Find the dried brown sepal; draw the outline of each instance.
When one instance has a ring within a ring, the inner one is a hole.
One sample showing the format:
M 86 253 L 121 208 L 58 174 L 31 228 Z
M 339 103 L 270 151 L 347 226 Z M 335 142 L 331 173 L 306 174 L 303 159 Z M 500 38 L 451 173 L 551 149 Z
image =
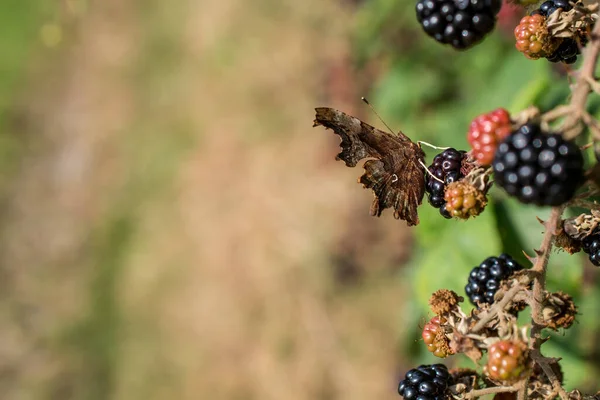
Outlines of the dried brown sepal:
M 517 393 L 513 392 L 503 392 L 499 393 L 496 393 L 494 396 L 493 400 L 516 400 L 517 398 Z
M 480 377 L 477 371 L 471 369 L 461 368 L 456 368 L 449 371 L 454 383 L 453 385 L 449 387 L 449 390 L 453 395 L 458 396 L 469 392 L 473 390 L 477 390 L 480 386 Z
M 571 400 L 582 400 L 588 398 L 590 397 L 587 397 L 585 396 L 577 389 L 574 390 L 568 393 L 568 399 Z M 597 398 L 594 396 L 590 398 Z
M 446 289 L 440 289 L 433 293 L 429 300 L 429 304 L 432 311 L 433 312 L 438 315 L 448 314 L 453 310 L 458 307 L 459 303 L 463 302 L 464 298 L 460 296 L 453 291 Z
M 548 328 L 556 331 L 560 328 L 568 329 L 573 323 L 577 314 L 577 308 L 575 305 L 571 296 L 563 292 L 557 292 L 555 293 L 551 293 L 543 304 L 542 313 L 545 322 Z
M 466 156 L 461 161 L 461 166 L 460 171 L 461 175 L 465 176 L 465 177 L 469 175 L 473 170 L 477 168 L 481 168 L 477 162 L 471 151 L 466 154 Z
M 581 251 L 581 241 L 574 239 L 565 232 L 564 225 L 561 224 L 562 228 L 561 228 L 556 232 L 555 241 L 555 245 L 558 249 L 562 249 L 570 254 L 574 254 Z
M 549 32 L 553 37 L 560 38 L 580 38 L 586 35 L 588 31 L 594 24 L 598 17 L 598 13 L 599 5 L 595 2 L 587 5 L 580 1 L 572 2 L 573 8 L 567 12 L 560 9 L 548 16 L 546 23 Z
M 591 214 L 581 214 L 578 216 L 564 220 L 563 225 L 564 232 L 573 239 L 580 241 L 594 232 L 600 225 L 600 210 L 591 210 Z
M 449 347 L 453 353 L 462 353 L 464 354 L 476 363 L 481 359 L 483 355 L 482 351 L 478 348 L 477 343 L 472 339 L 466 336 L 460 335 L 454 335 L 450 341 Z

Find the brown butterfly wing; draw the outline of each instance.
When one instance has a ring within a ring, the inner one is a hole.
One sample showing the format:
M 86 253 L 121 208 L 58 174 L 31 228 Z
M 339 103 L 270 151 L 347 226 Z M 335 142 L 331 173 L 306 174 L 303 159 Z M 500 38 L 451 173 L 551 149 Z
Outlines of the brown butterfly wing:
M 358 180 L 367 188 L 371 188 L 375 196 L 371 208 L 371 215 L 380 216 L 383 210 L 387 208 L 394 208 L 394 218 L 405 220 L 410 226 L 419 224 L 417 209 L 421 203 L 424 195 L 424 181 L 423 170 L 419 162 L 424 160 L 424 152 L 406 136 L 402 134 L 394 135 L 377 129 L 349 115 L 337 110 L 329 108 L 316 108 L 316 117 L 313 126 L 321 125 L 331 129 L 341 137 L 341 151 L 336 158 L 345 162 L 347 166 L 354 167 L 361 159 L 372 158 L 364 163 L 365 172 Z

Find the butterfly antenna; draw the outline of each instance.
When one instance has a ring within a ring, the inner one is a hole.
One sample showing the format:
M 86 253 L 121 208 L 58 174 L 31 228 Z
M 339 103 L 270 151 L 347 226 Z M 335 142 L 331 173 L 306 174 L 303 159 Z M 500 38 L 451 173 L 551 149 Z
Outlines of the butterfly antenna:
M 428 174 L 434 179 L 438 181 L 443 184 L 446 183 L 443 181 L 439 178 L 432 174 L 428 168 L 423 162 L 424 161 L 418 160 L 419 164 L 424 168 L 427 174 Z
M 396 134 L 383 119 L 377 112 L 373 106 L 371 104 L 365 97 L 361 97 L 361 100 L 371 108 L 371 109 L 378 118 L 388 129 L 393 135 L 397 135 Z
M 438 150 L 445 150 L 449 148 L 450 147 L 441 147 L 433 145 L 427 142 L 421 141 L 416 142 L 420 145 L 423 144 L 431 148 Z

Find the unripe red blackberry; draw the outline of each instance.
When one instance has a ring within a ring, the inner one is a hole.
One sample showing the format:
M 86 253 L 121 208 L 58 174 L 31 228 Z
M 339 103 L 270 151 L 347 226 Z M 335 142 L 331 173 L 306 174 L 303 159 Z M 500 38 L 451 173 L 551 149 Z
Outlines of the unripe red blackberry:
M 546 19 L 543 15 L 535 14 L 536 15 L 526 16 L 522 18 L 519 24 L 514 31 L 516 42 L 515 47 L 528 58 L 533 59 L 538 59 L 547 55 L 556 49 L 557 44 L 550 36 L 546 24 Z
M 440 43 L 449 44 L 457 49 L 467 49 L 480 41 L 495 27 L 496 17 L 502 5 L 502 0 L 419 0 L 416 5 L 416 11 L 417 19 L 426 33 Z
M 435 364 L 431 365 L 422 365 L 407 372 L 404 379 L 399 383 L 398 390 L 399 394 L 406 400 L 443 400 L 448 397 L 447 390 L 452 383 L 452 378 L 448 371 L 446 366 L 442 364 Z
M 487 200 L 485 194 L 467 182 L 460 181 L 458 182 L 454 182 L 447 185 L 444 198 L 446 202 L 446 211 L 453 217 L 461 219 L 467 219 L 479 215 L 484 209 L 487 203 Z
M 442 325 L 447 322 L 445 318 L 438 316 L 431 319 L 424 327 L 422 333 L 422 337 L 427 347 L 427 349 L 437 357 L 444 358 L 455 353 L 449 348 L 449 341 L 445 335 Z
M 446 209 L 445 205 L 446 203 L 444 198 L 445 194 L 446 185 L 459 180 L 465 176 L 461 172 L 461 168 L 463 159 L 466 155 L 466 151 L 459 151 L 453 148 L 449 148 L 434 157 L 432 164 L 428 167 L 429 173 L 426 173 L 426 185 L 425 189 L 428 195 L 429 203 L 434 207 L 440 209 L 440 213 L 446 218 L 452 218 Z
M 505 139 L 512 131 L 510 116 L 507 110 L 499 108 L 491 112 L 480 115 L 472 121 L 468 132 L 467 139 L 472 148 L 472 155 L 480 165 L 485 166 L 491 165 L 498 143 Z
M 592 264 L 596 266 L 600 266 L 600 232 L 595 230 L 592 234 L 584 238 L 581 243 L 583 251 L 589 255 L 589 259 Z
M 513 382 L 521 378 L 524 373 L 528 368 L 528 358 L 527 347 L 524 343 L 517 341 L 501 340 L 491 345 L 488 349 L 488 361 L 483 371 L 491 378 L 497 381 L 509 382 Z
M 528 123 L 519 128 L 509 136 L 499 145 L 494 157 L 493 166 L 495 182 L 510 195 L 514 196 L 522 202 L 535 204 L 541 206 L 559 206 L 571 199 L 579 187 L 584 181 L 583 158 L 581 151 L 574 143 L 567 141 L 559 134 L 552 134 L 543 132 L 538 124 Z
M 467 285 L 465 287 L 465 291 L 470 300 L 474 305 L 483 304 L 492 304 L 494 301 L 494 296 L 496 292 L 500 287 L 502 281 L 508 278 L 516 271 L 523 269 L 523 267 L 508 255 L 503 253 L 498 257 L 490 257 L 485 260 L 478 266 L 472 269 L 470 273 Z

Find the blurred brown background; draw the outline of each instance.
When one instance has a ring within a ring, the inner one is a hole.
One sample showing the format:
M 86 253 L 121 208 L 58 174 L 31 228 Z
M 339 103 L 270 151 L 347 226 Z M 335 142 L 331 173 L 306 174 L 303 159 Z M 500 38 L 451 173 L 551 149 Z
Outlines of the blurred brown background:
M 334 161 L 338 140 L 331 132 L 311 128 L 314 106 L 333 106 L 361 116 L 367 113 L 357 100 L 369 90 L 371 66 L 359 74 L 348 61 L 355 3 L 330 0 L 137 0 L 3 0 L 0 30 L 3 59 L 0 63 L 2 237 L 0 253 L 0 398 L 9 399 L 393 399 L 402 363 L 397 344 L 407 327 L 402 325 L 403 288 L 392 275 L 410 255 L 411 238 L 403 222 L 368 217 L 371 195 L 354 182 L 360 173 Z

